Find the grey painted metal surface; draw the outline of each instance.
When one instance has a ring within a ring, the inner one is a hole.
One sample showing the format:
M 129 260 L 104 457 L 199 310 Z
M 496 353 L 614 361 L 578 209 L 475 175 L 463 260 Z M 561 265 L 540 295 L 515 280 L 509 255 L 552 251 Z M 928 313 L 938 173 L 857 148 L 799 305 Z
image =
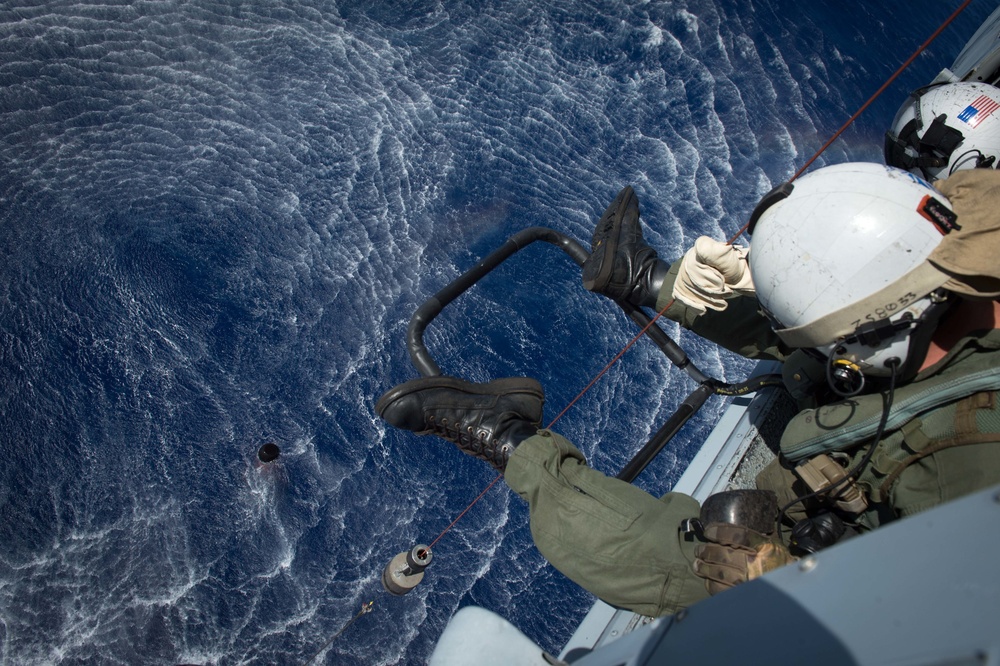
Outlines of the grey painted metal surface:
M 573 662 L 577 666 L 660 664 L 835 664 L 887 665 L 1000 664 L 1000 576 L 995 555 L 1000 549 L 1000 484 L 843 543 L 693 606 L 676 616 L 659 620 L 621 640 Z
M 998 7 L 984 22 L 962 50 L 950 68 L 950 73 L 956 78 L 947 80 L 982 81 L 996 85 L 996 74 L 1000 64 L 1000 7 Z M 942 80 L 940 75 L 935 81 Z
M 995 557 L 1000 550 L 1000 484 L 847 541 L 699 603 L 674 616 L 659 619 L 586 654 L 566 655 L 575 666 L 626 666 L 706 664 L 809 664 L 819 666 L 852 664 L 934 666 L 968 664 L 1000 666 L 1000 574 Z M 431 666 L 461 666 L 484 663 L 480 655 L 468 650 L 445 662 L 432 657 Z M 485 625 L 462 625 L 462 633 L 498 632 L 492 617 Z M 542 649 L 527 647 L 531 661 L 509 663 L 536 663 Z

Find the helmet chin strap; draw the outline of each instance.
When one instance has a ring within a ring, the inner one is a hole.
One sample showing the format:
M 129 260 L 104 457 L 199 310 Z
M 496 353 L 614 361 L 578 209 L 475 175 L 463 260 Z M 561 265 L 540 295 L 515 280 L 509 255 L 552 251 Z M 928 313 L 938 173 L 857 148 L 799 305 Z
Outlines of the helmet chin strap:
M 951 292 L 941 289 L 932 294 L 933 303 L 925 311 L 916 323 L 910 338 L 909 349 L 905 360 L 899 370 L 899 381 L 907 382 L 917 375 L 922 368 L 927 357 L 934 335 L 938 328 L 943 317 L 960 303 L 960 299 Z
M 938 328 L 941 318 L 960 301 L 949 292 L 940 288 L 931 294 L 931 302 L 918 319 L 905 319 L 895 322 L 883 320 L 879 323 L 861 325 L 847 341 L 864 341 L 876 353 L 878 346 L 903 330 L 908 330 L 906 351 L 903 358 L 894 356 L 885 360 L 883 364 L 900 381 L 908 381 L 915 377 L 923 366 L 935 332 Z M 840 356 L 829 356 L 826 365 L 827 383 L 835 393 L 844 398 L 851 397 L 862 392 L 866 385 L 866 376 L 860 364 L 852 359 Z
M 925 370 L 943 359 L 957 341 L 973 331 L 985 331 L 1000 328 L 1000 300 L 956 299 L 958 301 L 953 312 L 935 329 L 919 370 Z

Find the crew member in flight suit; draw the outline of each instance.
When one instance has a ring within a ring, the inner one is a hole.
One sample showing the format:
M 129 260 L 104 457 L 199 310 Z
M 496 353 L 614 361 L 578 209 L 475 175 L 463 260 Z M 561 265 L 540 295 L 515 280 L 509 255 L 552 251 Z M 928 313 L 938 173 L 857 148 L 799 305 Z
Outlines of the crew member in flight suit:
M 451 377 L 424 377 L 395 386 L 380 398 L 375 411 L 392 426 L 444 438 L 500 471 L 509 487 L 528 502 L 532 536 L 541 553 L 562 573 L 609 604 L 653 617 L 668 614 L 789 562 L 848 533 L 863 532 L 1000 481 L 1000 261 L 1000 173 L 986 169 L 962 170 L 934 187 L 905 171 L 880 165 L 852 163 L 821 168 L 772 191 L 754 211 L 749 250 L 703 237 L 679 260 L 667 265 L 643 239 L 635 191 L 625 187 L 598 222 L 583 273 L 584 287 L 603 296 L 658 310 L 701 336 L 748 357 L 783 361 L 785 385 L 803 408 L 782 433 L 780 457 L 758 476 L 756 500 L 766 495 L 775 520 L 762 526 L 714 521 L 693 498 L 676 492 L 657 498 L 632 485 L 590 468 L 577 447 L 556 432 L 541 429 L 544 394 L 540 383 L 530 378 L 509 378 L 478 384 Z M 784 517 L 801 539 L 779 540 L 775 524 Z

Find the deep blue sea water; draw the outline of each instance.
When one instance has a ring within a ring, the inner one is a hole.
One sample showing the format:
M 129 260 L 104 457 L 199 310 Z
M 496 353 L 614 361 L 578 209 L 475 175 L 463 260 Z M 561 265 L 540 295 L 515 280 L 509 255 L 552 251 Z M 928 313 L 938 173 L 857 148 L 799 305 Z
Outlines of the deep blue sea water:
M 548 566 L 531 544 L 524 504 L 500 484 L 441 539 L 424 583 L 403 599 L 382 592 L 379 574 L 393 554 L 433 540 L 492 479 L 493 471 L 442 442 L 385 428 L 371 410 L 381 392 L 415 375 L 405 348 L 405 327 L 416 306 L 527 225 L 546 225 L 587 243 L 594 222 L 621 186 L 632 183 L 639 193 L 650 242 L 672 259 L 702 233 L 725 239 L 742 225 L 759 196 L 802 164 L 958 4 L 927 0 L 873 3 L 856 0 L 501 1 L 161 0 L 82 2 L 9 0 L 0 11 L 0 664 L 302 664 L 372 599 L 376 609 L 350 626 L 316 661 L 329 664 L 423 664 L 452 612 L 471 603 L 498 611 L 551 651 L 557 651 L 593 600 Z M 532 246 L 448 308 L 428 330 L 426 340 L 444 372 L 476 380 L 529 373 L 544 382 L 551 419 L 630 338 L 634 328 L 610 304 L 580 288 L 578 269 L 555 249 Z M 558 425 L 602 470 L 615 473 L 693 387 L 648 344 L 639 344 Z M 994 4 L 978 0 L 826 154 L 824 161 L 881 160 L 881 134 L 906 94 L 948 65 Z M 638 481 L 660 494 L 676 480 L 725 403 L 713 401 Z M 704 371 L 731 381 L 745 377 L 750 364 L 683 334 L 680 341 Z M 260 467 L 253 453 L 266 440 L 283 447 L 279 463 Z

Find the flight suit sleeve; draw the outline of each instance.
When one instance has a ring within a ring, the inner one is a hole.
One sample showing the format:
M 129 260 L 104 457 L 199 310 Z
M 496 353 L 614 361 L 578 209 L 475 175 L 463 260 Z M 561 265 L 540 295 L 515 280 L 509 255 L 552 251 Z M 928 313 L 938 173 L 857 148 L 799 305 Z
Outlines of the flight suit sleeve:
M 672 264 L 660 290 L 656 304 L 657 312 L 670 303 L 665 316 L 700 336 L 731 351 L 751 359 L 783 361 L 792 352 L 772 330 L 770 323 L 760 312 L 758 302 L 754 296 L 739 295 L 727 300 L 727 307 L 724 311 L 708 310 L 703 314 L 672 298 L 672 294 L 681 260 L 679 259 Z
M 504 477 L 509 487 L 528 502 L 531 532 L 536 547 L 551 564 L 568 578 L 610 605 L 654 617 L 673 613 L 709 596 L 703 581 L 693 573 L 696 543 L 679 530 L 681 520 L 699 515 L 700 504 L 688 495 L 672 492 L 659 499 L 633 485 L 590 468 L 581 452 L 561 435 L 544 430 L 522 442 L 511 456 Z

